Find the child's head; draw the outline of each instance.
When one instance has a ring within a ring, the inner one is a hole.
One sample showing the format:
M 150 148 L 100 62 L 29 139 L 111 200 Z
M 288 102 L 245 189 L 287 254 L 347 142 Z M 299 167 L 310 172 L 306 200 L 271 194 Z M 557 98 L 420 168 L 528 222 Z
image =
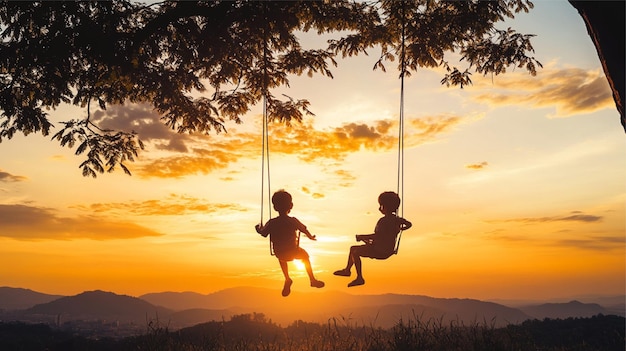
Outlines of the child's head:
M 275 192 L 272 197 L 272 202 L 274 209 L 280 213 L 285 213 L 289 211 L 293 206 L 292 201 L 292 197 L 289 193 L 282 189 Z
M 379 194 L 378 201 L 382 211 L 383 208 L 390 213 L 396 213 L 398 209 L 400 204 L 400 200 L 399 195 L 394 192 L 389 191 Z

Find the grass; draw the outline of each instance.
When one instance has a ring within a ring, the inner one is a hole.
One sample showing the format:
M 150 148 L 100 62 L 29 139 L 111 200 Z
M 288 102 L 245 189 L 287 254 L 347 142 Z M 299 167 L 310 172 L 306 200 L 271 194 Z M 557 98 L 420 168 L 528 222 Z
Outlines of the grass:
M 46 325 L 29 325 L 21 323 L 0 323 L 0 349 L 4 350 L 123 351 L 337 351 L 492 351 L 621 351 L 625 350 L 625 338 L 626 322 L 624 317 L 599 315 L 589 318 L 530 320 L 523 323 L 495 328 L 495 321 L 484 321 L 466 325 L 461 322 L 445 322 L 441 319 L 424 319 L 419 316 L 400 320 L 390 329 L 355 324 L 349 319 L 329 319 L 325 324 L 297 321 L 285 327 L 277 325 L 262 314 L 246 314 L 232 317 L 230 321 L 210 322 L 174 331 L 157 320 L 149 322 L 143 335 L 114 339 L 90 339 L 52 328 Z
M 228 322 L 212 322 L 174 332 L 157 327 L 137 340 L 137 350 L 171 351 L 175 350 L 190 351 L 337 351 L 418 351 L 422 350 L 437 351 L 469 351 L 530 350 L 553 351 L 573 350 L 580 351 L 624 351 L 626 322 L 622 316 L 602 316 L 561 320 L 528 321 L 519 325 L 496 328 L 494 321 L 485 321 L 468 325 L 458 322 L 445 323 L 440 319 L 423 320 L 418 316 L 408 320 L 400 320 L 393 328 L 387 329 L 354 325 L 345 319 L 331 319 L 324 325 L 299 321 L 283 328 L 263 319 L 254 318 L 250 315 L 241 315 Z

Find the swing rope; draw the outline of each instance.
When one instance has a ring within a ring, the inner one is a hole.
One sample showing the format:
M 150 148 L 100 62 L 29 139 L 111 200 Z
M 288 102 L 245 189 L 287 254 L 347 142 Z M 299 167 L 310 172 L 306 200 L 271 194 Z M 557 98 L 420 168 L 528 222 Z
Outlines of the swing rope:
M 272 219 L 271 192 L 270 165 L 269 154 L 269 141 L 267 103 L 267 92 L 264 87 L 263 100 L 262 145 L 261 189 L 261 223 L 263 226 L 264 204 L 264 196 L 265 174 L 267 171 L 267 202 L 269 219 Z M 269 240 L 269 247 L 270 253 L 273 257 L 274 253 L 271 240 Z
M 401 200 L 404 199 L 404 80 L 406 71 L 405 46 L 405 25 L 404 2 L 401 11 L 401 43 L 400 62 L 401 66 L 400 79 L 400 98 L 399 119 L 398 138 L 397 179 L 397 193 Z M 394 251 L 394 255 L 398 253 L 402 234 L 402 230 L 400 230 Z M 398 216 L 403 217 L 404 200 L 401 202 Z
M 260 223 L 263 224 L 264 206 L 265 196 L 264 198 L 265 190 L 264 188 L 265 184 L 265 173 L 267 173 L 267 192 L 268 210 L 269 218 L 272 219 L 271 204 L 271 191 L 270 187 L 271 181 L 270 177 L 269 146 L 268 120 L 267 111 L 267 99 L 266 94 L 264 91 L 263 100 L 263 111 L 262 134 L 262 143 L 261 186 L 261 214 Z
M 263 45 L 263 76 L 262 99 L 262 146 L 261 175 L 261 207 L 260 222 L 263 226 L 264 207 L 265 175 L 267 171 L 267 202 L 269 219 L 272 219 L 271 193 L 270 164 L 269 137 L 269 130 L 268 125 L 269 120 L 267 104 L 268 106 L 268 88 L 267 65 L 268 56 L 267 39 L 267 20 L 265 20 L 266 25 L 263 29 L 263 36 L 264 40 Z M 270 248 L 270 252 L 273 256 L 273 250 L 271 240 L 269 242 Z M 265 16 L 265 5 L 264 3 L 262 9 L 264 18 Z

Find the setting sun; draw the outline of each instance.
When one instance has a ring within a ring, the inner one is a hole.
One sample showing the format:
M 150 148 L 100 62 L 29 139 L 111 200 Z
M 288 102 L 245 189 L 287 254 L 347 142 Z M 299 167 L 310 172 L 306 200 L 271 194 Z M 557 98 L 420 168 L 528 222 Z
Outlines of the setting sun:
M 295 267 L 299 270 L 301 271 L 305 271 L 305 266 L 302 261 L 298 260 L 294 260 L 293 262 Z M 311 263 L 314 264 L 312 257 L 311 259 Z

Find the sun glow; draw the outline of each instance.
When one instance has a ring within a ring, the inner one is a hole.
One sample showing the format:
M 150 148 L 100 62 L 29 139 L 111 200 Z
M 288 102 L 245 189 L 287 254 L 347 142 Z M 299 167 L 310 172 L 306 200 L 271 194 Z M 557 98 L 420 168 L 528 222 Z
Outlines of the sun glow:
M 298 270 L 303 271 L 305 270 L 305 266 L 303 262 L 300 260 L 294 260 L 294 265 Z

